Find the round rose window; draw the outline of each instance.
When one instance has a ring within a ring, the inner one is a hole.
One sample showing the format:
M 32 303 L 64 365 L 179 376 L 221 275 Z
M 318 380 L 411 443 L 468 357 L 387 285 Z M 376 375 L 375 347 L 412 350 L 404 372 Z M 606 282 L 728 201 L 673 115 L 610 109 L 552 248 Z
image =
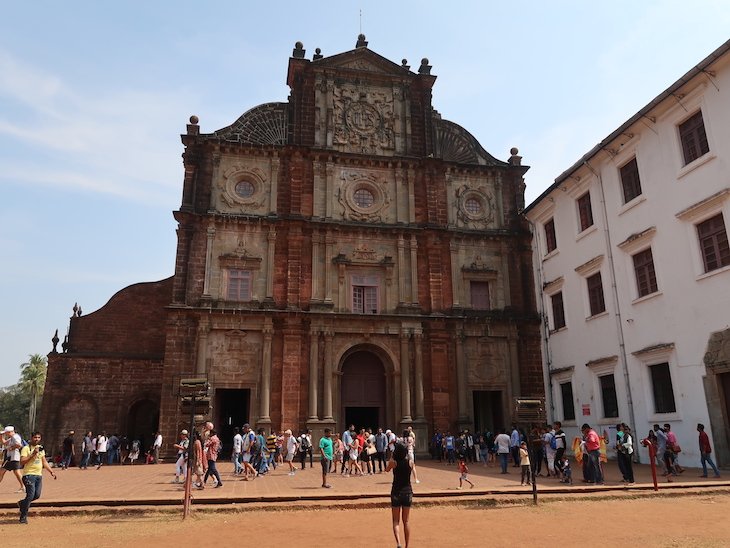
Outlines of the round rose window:
M 360 188 L 356 190 L 353 196 L 353 200 L 357 206 L 363 209 L 367 209 L 373 206 L 374 202 L 374 196 L 371 191 L 365 188 Z

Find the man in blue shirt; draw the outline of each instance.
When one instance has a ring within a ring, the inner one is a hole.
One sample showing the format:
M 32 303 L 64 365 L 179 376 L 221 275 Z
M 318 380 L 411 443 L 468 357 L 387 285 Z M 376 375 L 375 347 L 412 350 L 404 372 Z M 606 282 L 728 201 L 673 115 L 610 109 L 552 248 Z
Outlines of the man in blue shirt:
M 512 426 L 512 431 L 510 437 L 510 448 L 514 462 L 513 467 L 520 467 L 520 457 L 519 450 L 521 441 L 521 437 L 516 425 L 514 423 Z
M 355 428 L 354 425 L 350 425 L 349 429 L 344 432 L 342 436 L 342 440 L 344 445 L 343 460 L 343 464 L 341 474 L 345 474 L 345 471 L 348 469 L 349 451 L 353 440 L 353 436 Z

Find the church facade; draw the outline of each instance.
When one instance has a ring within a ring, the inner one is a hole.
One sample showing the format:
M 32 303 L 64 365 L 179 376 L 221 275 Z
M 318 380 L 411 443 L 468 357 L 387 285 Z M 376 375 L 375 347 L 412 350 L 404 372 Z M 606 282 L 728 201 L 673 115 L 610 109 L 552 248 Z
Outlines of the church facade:
M 180 380 L 204 377 L 211 386 L 209 416 L 226 442 L 234 427 L 247 422 L 263 428 L 322 431 L 326 427 L 341 430 L 348 424 L 396 429 L 413 425 L 421 451 L 435 429 L 481 429 L 507 426 L 515 416 L 515 399 L 544 397 L 540 349 L 540 322 L 535 303 L 530 229 L 523 218 L 525 168 L 515 148 L 506 162 L 489 155 L 466 129 L 442 118 L 431 104 L 435 78 L 426 58 L 415 72 L 405 63 L 395 64 L 369 49 L 362 34 L 353 50 L 325 57 L 318 51 L 310 60 L 297 42 L 288 64 L 289 101 L 256 106 L 225 128 L 205 134 L 193 115 L 183 136 L 184 175 L 181 206 L 176 212 L 178 241 L 174 277 L 123 289 L 96 313 L 73 317 L 63 352 L 51 352 L 41 427 L 57 441 L 68 428 L 115 431 L 139 438 L 159 426 L 167 442 L 190 420 L 180 402 Z

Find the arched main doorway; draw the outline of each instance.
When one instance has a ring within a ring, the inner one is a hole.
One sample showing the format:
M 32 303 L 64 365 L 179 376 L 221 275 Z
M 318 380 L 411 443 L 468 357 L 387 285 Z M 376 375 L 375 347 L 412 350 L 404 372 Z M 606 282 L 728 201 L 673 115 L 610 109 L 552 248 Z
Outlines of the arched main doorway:
M 128 424 L 127 434 L 130 441 L 139 440 L 141 443 L 140 447 L 144 450 L 148 449 L 152 444 L 154 440 L 154 432 L 158 429 L 159 417 L 159 407 L 157 403 L 151 400 L 145 399 L 135 402 L 129 409 L 127 426 Z
M 345 359 L 342 366 L 341 391 L 341 412 L 340 416 L 344 421 L 343 428 L 353 423 L 357 429 L 370 427 L 375 431 L 386 423 L 386 385 L 385 370 L 381 359 L 374 353 L 362 350 L 354 352 Z

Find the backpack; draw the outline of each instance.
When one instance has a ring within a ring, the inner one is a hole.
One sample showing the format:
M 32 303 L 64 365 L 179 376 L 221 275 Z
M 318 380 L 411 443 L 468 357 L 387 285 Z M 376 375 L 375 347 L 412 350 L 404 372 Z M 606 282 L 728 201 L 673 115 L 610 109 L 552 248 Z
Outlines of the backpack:
M 310 449 L 311 445 L 308 436 L 304 435 L 301 436 L 300 450 L 302 451 L 306 451 Z
M 557 437 L 554 435 L 552 435 L 550 441 L 550 448 L 554 450 L 557 450 Z
M 251 452 L 253 455 L 257 455 L 261 452 L 262 448 L 261 440 L 260 440 L 259 436 L 255 436 L 253 441 L 251 445 Z

